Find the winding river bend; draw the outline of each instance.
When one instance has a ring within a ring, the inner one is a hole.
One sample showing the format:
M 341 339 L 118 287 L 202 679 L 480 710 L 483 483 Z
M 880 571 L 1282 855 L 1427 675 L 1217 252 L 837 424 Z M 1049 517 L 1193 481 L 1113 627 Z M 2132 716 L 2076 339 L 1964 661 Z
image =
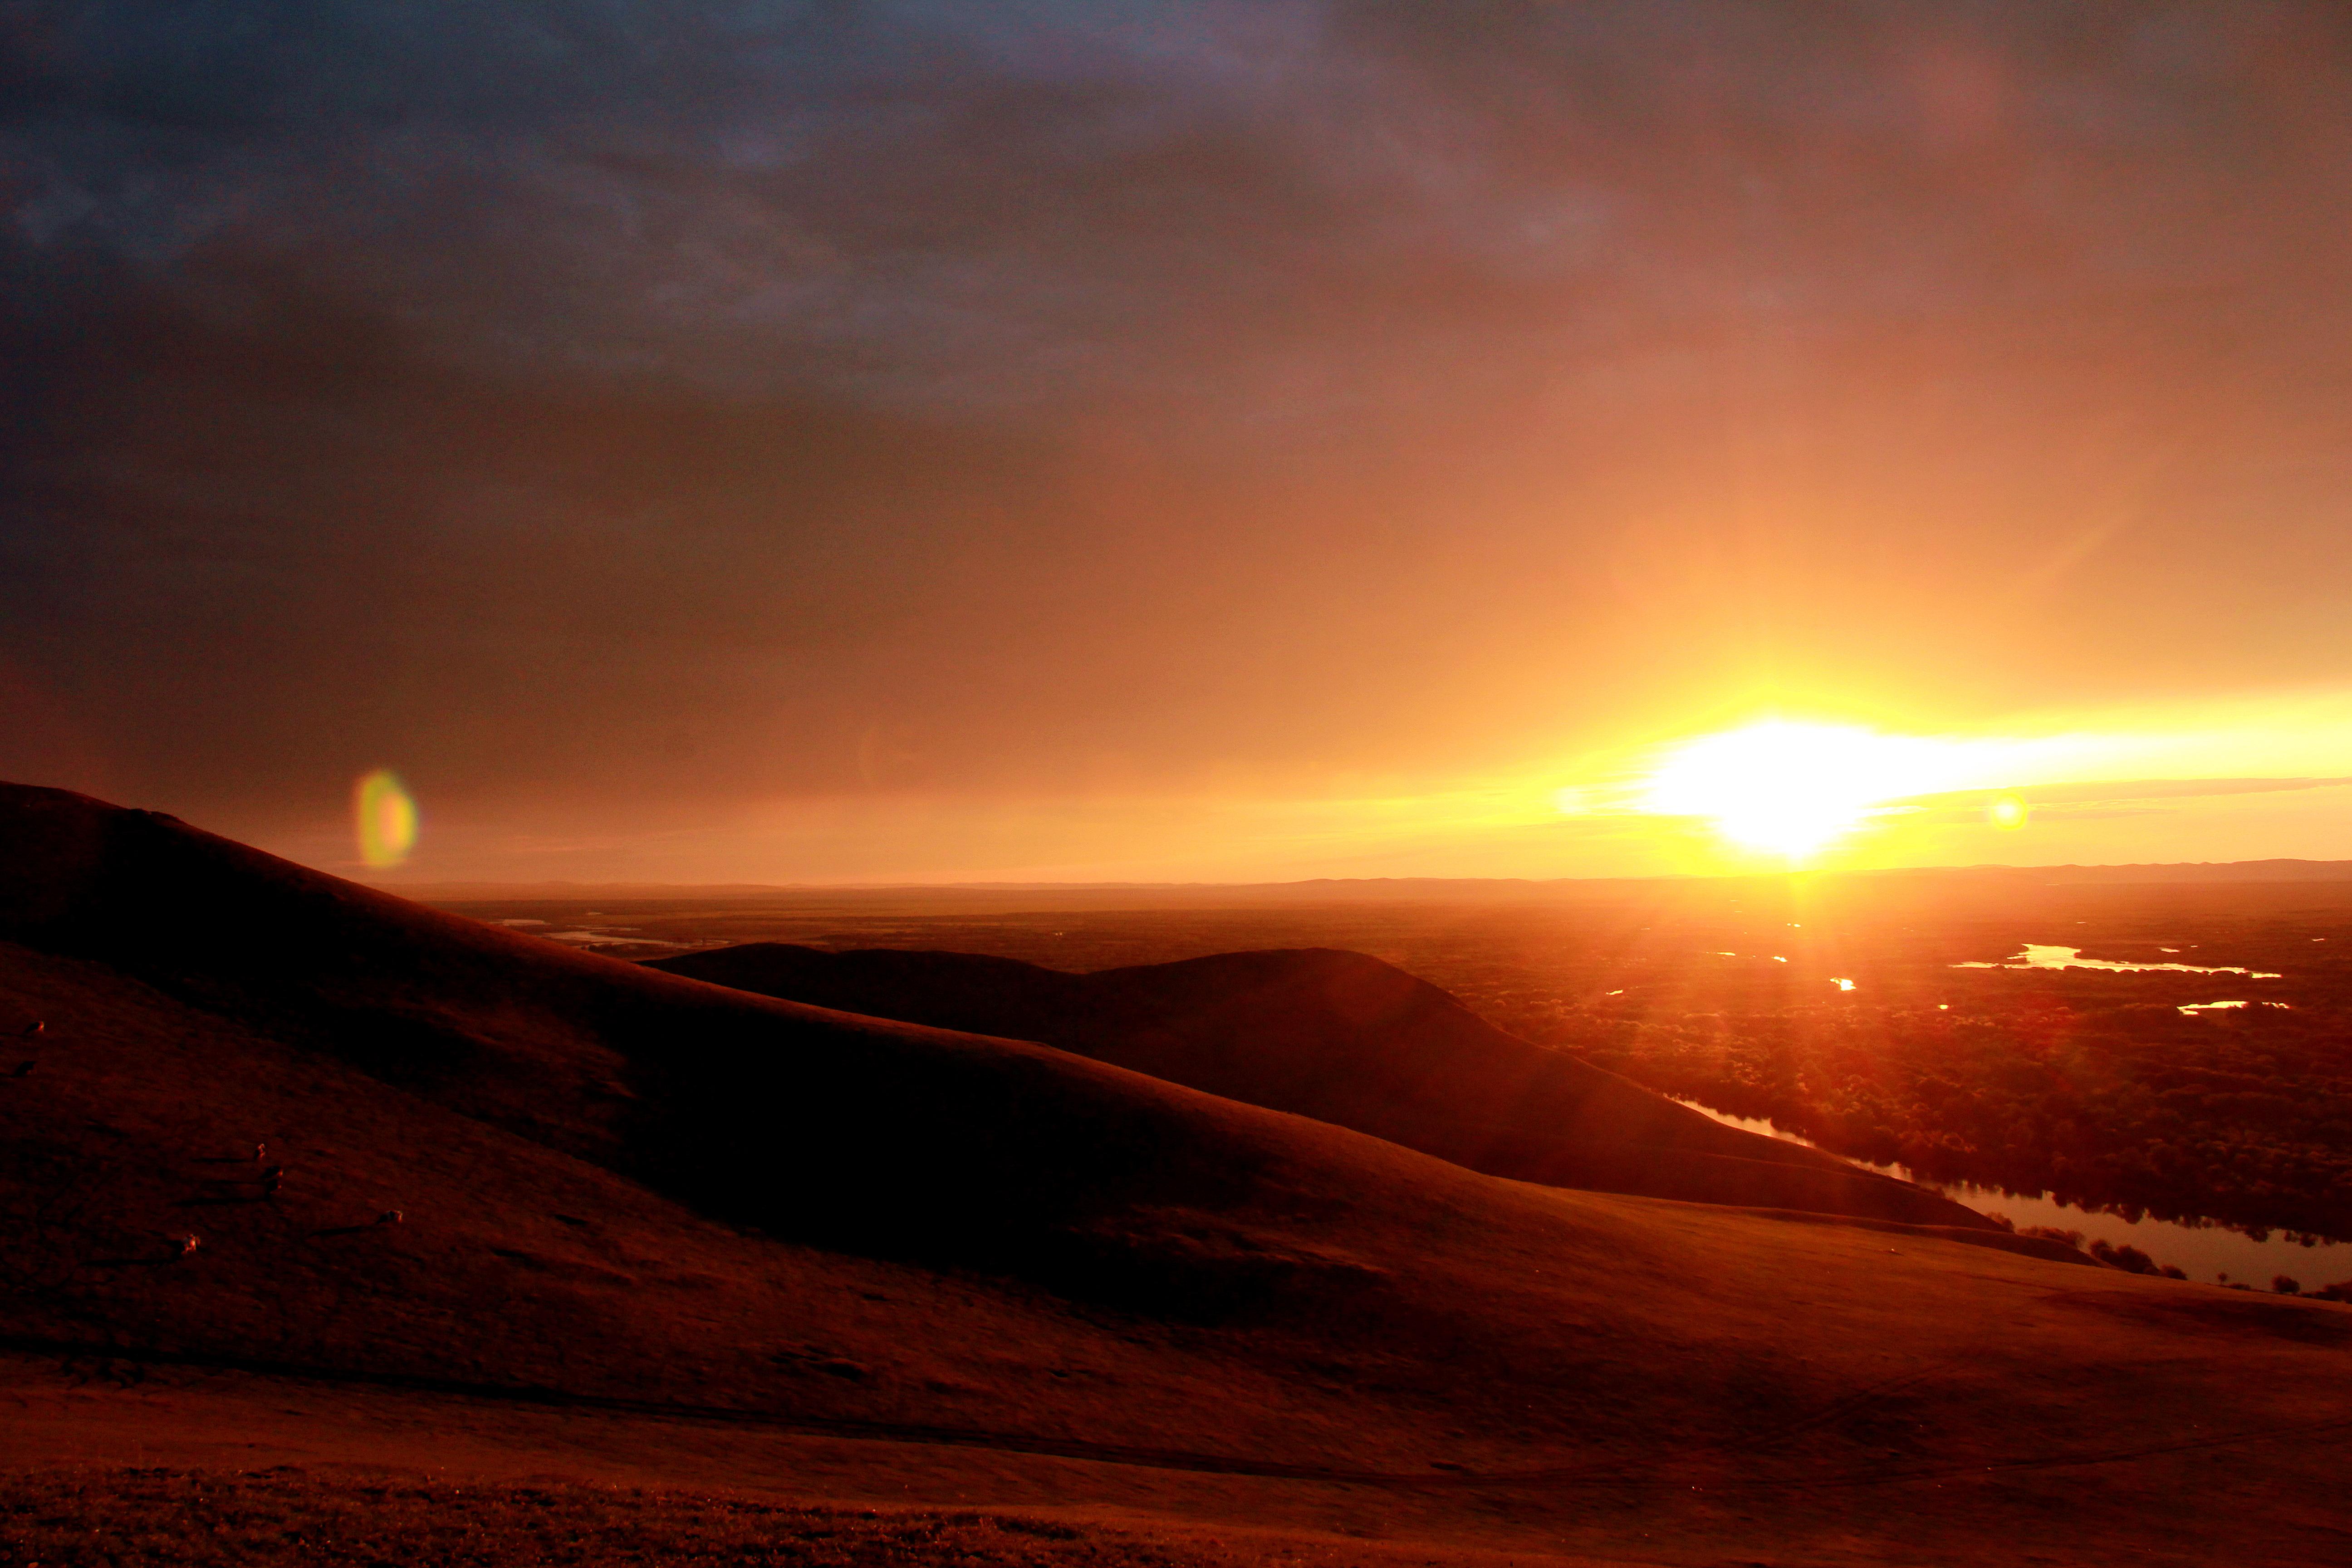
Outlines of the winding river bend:
M 2352 1279 L 2352 1246 L 2322 1241 L 2307 1246 L 2274 1235 L 2263 1242 L 2214 1222 L 2192 1226 L 2147 1217 L 2136 1222 L 2061 1203 L 2046 1193 L 2030 1195 L 1971 1184 L 1929 1181 L 1900 1164 L 1878 1165 L 1849 1160 L 1850 1163 L 1931 1188 L 1979 1212 L 2004 1215 L 2021 1228 L 2037 1226 L 2080 1232 L 2086 1238 L 2135 1247 L 2160 1264 L 2175 1265 L 2198 1280 L 2246 1283 L 2266 1290 L 2274 1276 L 2286 1275 L 2307 1289 Z M 1780 1130 L 1769 1121 L 1737 1117 L 1686 1100 L 1684 1103 L 1717 1121 L 1748 1131 L 1819 1148 L 1810 1141 Z

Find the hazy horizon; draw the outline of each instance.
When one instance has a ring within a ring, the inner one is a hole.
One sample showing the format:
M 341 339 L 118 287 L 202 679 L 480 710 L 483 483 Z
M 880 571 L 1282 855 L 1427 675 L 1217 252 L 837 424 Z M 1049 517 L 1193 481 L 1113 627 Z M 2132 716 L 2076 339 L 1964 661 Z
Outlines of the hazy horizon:
M 1119 893 L 1154 893 L 1169 895 L 1283 894 L 1305 889 L 1431 889 L 1478 896 L 1489 889 L 1544 890 L 1630 884 L 1780 880 L 1780 875 L 1754 872 L 1672 873 L 1654 877 L 1473 878 L 1321 878 L 1255 882 L 1174 881 L 1017 882 L 1001 881 L 738 883 L 434 880 L 382 873 L 365 873 L 355 879 L 384 891 L 429 901 L 497 901 L 562 895 L 571 899 L 748 898 L 767 895 Z M 2082 885 L 2137 882 L 2186 884 L 2352 882 L 2352 861 L 2281 858 L 2252 861 L 2015 866 L 1996 863 L 1803 871 L 1789 879 L 1804 884 L 1846 877 L 1875 878 L 1997 876 L 2031 879 L 2043 873 L 2076 873 Z

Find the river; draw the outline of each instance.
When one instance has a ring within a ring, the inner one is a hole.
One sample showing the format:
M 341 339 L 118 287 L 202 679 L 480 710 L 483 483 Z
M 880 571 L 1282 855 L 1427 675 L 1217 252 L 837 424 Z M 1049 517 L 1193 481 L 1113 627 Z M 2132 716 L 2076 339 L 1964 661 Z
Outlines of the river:
M 2086 1238 L 2135 1247 L 2160 1264 L 2174 1264 L 2196 1279 L 2250 1283 L 2265 1289 L 2275 1276 L 2285 1275 L 2308 1289 L 2352 1279 L 2352 1246 L 2322 1241 L 2307 1247 L 2277 1235 L 2263 1242 L 2215 1222 L 2189 1225 L 2146 1217 L 2137 1222 L 2060 1203 L 2046 1193 L 2031 1196 L 1971 1184 L 1929 1181 L 1899 1164 L 1880 1166 L 1852 1160 L 1857 1165 L 1934 1189 L 1977 1212 L 2004 1215 L 2021 1228 L 2037 1226 L 2080 1232 Z M 1818 1148 L 1812 1142 L 1780 1130 L 1768 1121 L 1733 1116 L 1693 1101 L 1682 1101 L 1713 1120 L 1741 1130 Z

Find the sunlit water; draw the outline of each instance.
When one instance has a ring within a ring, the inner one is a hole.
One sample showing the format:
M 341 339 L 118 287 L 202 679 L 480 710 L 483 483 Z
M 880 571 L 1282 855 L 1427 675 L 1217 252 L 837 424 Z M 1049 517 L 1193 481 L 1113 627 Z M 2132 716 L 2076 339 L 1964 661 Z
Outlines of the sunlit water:
M 549 922 L 537 919 L 512 918 L 500 920 L 495 923 L 548 940 L 583 947 L 607 946 L 642 946 L 677 947 L 688 945 L 629 933 L 636 931 L 637 928 L 588 928 L 559 931 L 548 929 Z
M 2021 1228 L 2037 1226 L 2080 1232 L 2086 1238 L 2137 1247 L 2159 1264 L 2175 1264 L 2195 1279 L 2246 1281 L 2266 1289 L 2273 1276 L 2284 1274 L 2308 1289 L 2352 1279 L 2352 1247 L 2322 1241 L 2309 1247 L 2276 1237 L 2263 1242 L 2218 1225 L 2189 1226 L 2147 1217 L 2137 1222 L 2060 1203 L 2046 1193 L 2032 1196 L 1962 1183 L 1940 1183 L 1924 1178 L 1901 1164 L 1879 1166 L 1851 1160 L 1851 1163 L 1928 1187 L 1978 1212 L 2002 1215 Z M 1819 1148 L 1810 1141 L 1784 1131 L 1768 1121 L 1733 1116 L 1692 1101 L 1682 1101 L 1717 1121 L 1750 1132 Z
M 548 940 L 585 947 L 604 946 L 644 946 L 676 947 L 683 944 L 636 935 L 619 933 L 631 928 L 600 928 L 567 931 L 535 932 Z
M 2282 974 L 2255 972 L 2242 966 L 2200 966 L 2179 963 L 2140 963 L 2081 958 L 2079 948 L 2055 945 L 2026 944 L 2016 957 L 2003 962 L 1975 961 L 1954 963 L 1955 968 L 2014 969 L 2084 969 L 2125 972 L 2170 972 L 2213 974 L 2237 974 L 2258 980 L 2280 979 Z

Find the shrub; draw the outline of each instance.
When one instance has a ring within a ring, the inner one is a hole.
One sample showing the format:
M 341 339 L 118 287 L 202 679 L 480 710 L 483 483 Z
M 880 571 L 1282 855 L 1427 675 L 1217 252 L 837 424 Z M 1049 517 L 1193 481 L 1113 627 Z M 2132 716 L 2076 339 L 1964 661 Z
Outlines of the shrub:
M 2095 1258 L 2112 1267 L 2137 1274 L 2151 1274 L 2157 1271 L 2153 1259 L 2142 1250 L 2129 1245 L 2115 1246 L 2099 1237 L 2091 1241 L 2087 1249 Z
M 2300 1283 L 2284 1273 L 2273 1277 L 2271 1287 L 2273 1292 L 2284 1295 L 2294 1295 L 2300 1292 Z

